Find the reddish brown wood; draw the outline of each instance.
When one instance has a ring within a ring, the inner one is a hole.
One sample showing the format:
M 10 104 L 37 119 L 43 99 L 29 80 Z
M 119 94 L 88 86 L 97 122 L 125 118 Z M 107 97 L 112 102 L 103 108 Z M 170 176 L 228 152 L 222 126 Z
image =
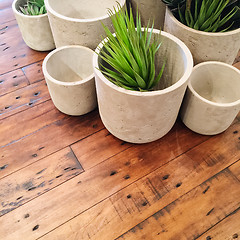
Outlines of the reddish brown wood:
M 24 73 L 28 80 L 29 80 L 30 84 L 37 82 L 45 78 L 44 77 L 42 70 L 42 62 L 44 61 L 40 61 L 35 63 L 34 63 L 25 67 L 22 69 Z
M 23 169 L 18 172 L 18 174 L 10 175 L 2 180 L 0 183 L 0 189 L 2 189 L 0 197 L 0 216 L 4 215 L 27 202 L 35 198 L 57 186 L 62 183 L 74 177 L 82 172 L 82 168 L 75 156 L 69 147 L 47 157 L 41 161 L 38 161 Z
M 240 235 L 239 229 L 240 187 L 240 112 L 230 128 L 223 133 L 213 137 L 196 134 L 186 128 L 179 118 L 170 133 L 161 139 L 152 143 L 139 145 L 126 143 L 114 137 L 104 128 L 97 110 L 80 117 L 72 117 L 59 112 L 52 103 L 42 72 L 42 61 L 49 52 L 38 52 L 31 49 L 24 43 L 11 8 L 12 0 L 1 0 L 0 5 L 0 204 L 0 239 L 9 240 L 27 239 L 62 240 L 70 239 L 97 240 L 129 239 L 194 240 L 192 239 L 211 240 L 238 239 Z M 234 65 L 239 69 L 240 51 Z
M 4 216 L 0 220 L 0 224 L 5 229 L 9 227 L 3 223 L 10 224 L 12 229 L 12 237 L 17 236 L 28 236 L 33 238 L 41 236 L 59 225 L 63 224 L 61 216 L 64 215 L 64 219 L 67 221 L 103 200 L 138 180 L 160 167 L 168 163 L 176 157 L 164 140 L 164 139 L 155 142 L 154 148 L 152 148 L 154 143 L 135 146 L 128 149 L 118 154 L 65 183 L 26 204 L 20 208 Z M 202 159 L 204 159 L 217 149 L 224 143 L 228 141 L 227 149 L 223 149 L 223 159 L 230 164 L 239 159 L 239 153 L 236 143 L 237 139 L 233 138 L 227 131 L 225 135 L 219 135 L 198 146 L 199 157 L 202 148 L 206 150 Z M 181 169 L 179 170 L 180 180 L 174 177 L 174 172 L 181 166 L 181 162 L 170 167 L 170 173 L 166 171 L 162 177 L 166 176 L 167 174 L 171 176 L 167 182 L 165 192 L 173 190 L 172 196 L 166 196 L 167 205 L 186 192 L 185 187 L 185 183 L 178 186 L 179 183 L 183 183 L 183 177 L 187 178 L 189 174 L 188 162 L 192 159 L 187 155 L 187 166 L 183 165 L 186 169 L 185 172 Z M 15 225 L 14 223 L 21 212 L 28 211 L 32 217 L 32 221 L 42 227 L 33 233 L 30 225 L 28 229 L 22 226 L 26 224 L 24 221 Z M 138 220 L 134 222 L 131 218 L 126 218 L 128 222 L 123 222 L 123 226 L 114 229 L 113 233 L 118 234 L 119 230 L 123 230 L 125 225 L 129 228 L 132 224 L 138 223 L 139 219 L 149 217 L 149 212 L 146 212 L 143 216 L 142 212 L 135 211 L 134 217 Z M 238 122 L 229 129 L 230 132 L 240 130 L 240 123 Z M 176 144 L 177 133 L 165 136 L 172 137 L 168 141 Z M 126 215 L 127 211 L 123 212 L 115 206 L 121 219 L 125 219 L 120 214 Z M 199 163 L 193 159 L 192 167 L 190 172 L 194 170 Z M 162 208 L 160 204 L 161 200 L 154 207 L 155 212 Z M 145 207 L 148 203 L 144 204 L 139 197 L 135 197 L 141 202 L 139 206 Z M 199 176 L 200 182 L 204 181 L 205 172 Z M 210 166 L 203 160 L 211 174 L 207 177 L 211 177 L 213 173 L 207 166 Z M 220 162 L 216 167 L 221 170 L 223 166 Z M 47 202 L 43 206 L 39 206 L 40 202 Z M 186 188 L 191 180 L 190 177 L 186 184 Z M 236 200 L 235 204 L 239 204 L 239 200 Z M 110 226 L 117 226 L 115 222 Z M 197 171 L 202 170 L 201 165 Z M 65 206 L 63 210 L 62 206 L 63 202 Z M 178 145 L 174 145 L 176 150 Z M 61 202 L 61 204 L 56 204 L 56 202 Z M 36 204 L 40 207 L 35 208 Z M 192 151 L 197 149 L 193 147 Z M 131 191 L 126 194 L 132 194 Z M 112 200 L 113 204 L 116 201 Z M 1 235 L 5 232 L 0 232 Z M 173 148 L 173 145 L 169 144 Z
M 42 81 L 25 87 L 0 97 L 0 119 L 3 119 L 13 115 L 17 113 L 32 107 L 46 101 L 50 99 L 50 97 L 45 81 Z
M 19 69 L 2 75 L 0 75 L 0 96 L 15 91 L 28 85 L 29 85 L 29 83 L 27 79 L 22 70 Z
M 42 239 L 64 239 L 68 237 L 73 239 L 77 236 L 81 239 L 85 239 L 84 236 L 90 235 L 92 239 L 114 239 L 147 218 L 171 203 L 172 202 L 198 186 L 212 177 L 222 171 L 228 166 L 237 161 L 239 157 L 239 152 L 236 143 L 238 142 L 236 136 L 234 139 L 230 133 L 240 128 L 239 124 L 233 126 L 226 132 L 224 137 L 217 136 L 203 143 L 158 169 L 154 171 L 113 195 L 108 199 L 76 217 L 47 235 Z M 222 156 L 214 165 L 210 165 L 204 161 L 210 153 L 217 152 L 217 148 Z M 189 157 L 188 153 L 196 153 L 196 151 L 200 153 L 203 148 L 207 151 L 202 155 L 199 155 L 198 160 L 193 157 Z M 228 149 L 218 149 L 224 141 L 231 141 Z M 205 194 L 210 188 L 205 184 Z M 102 225 L 99 222 L 108 222 Z M 202 161 L 198 161 L 201 157 Z M 235 203 L 239 203 L 238 199 Z

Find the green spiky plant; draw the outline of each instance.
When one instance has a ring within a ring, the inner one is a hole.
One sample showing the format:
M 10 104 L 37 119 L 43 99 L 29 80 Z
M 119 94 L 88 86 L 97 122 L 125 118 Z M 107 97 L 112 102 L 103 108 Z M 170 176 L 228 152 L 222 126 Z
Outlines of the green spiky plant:
M 224 32 L 230 30 L 236 29 L 240 27 L 240 0 L 162 0 L 170 9 L 176 18 L 184 24 L 194 29 L 202 31 L 211 32 Z
M 108 80 L 120 87 L 130 90 L 141 91 L 151 91 L 160 80 L 164 70 L 165 64 L 165 60 L 159 73 L 155 75 L 155 56 L 161 45 L 160 37 L 153 37 L 153 25 L 148 33 L 149 25 L 143 29 L 141 27 L 141 21 L 139 13 L 136 14 L 136 24 L 135 26 L 132 10 L 131 8 L 129 12 L 121 8 L 119 3 L 116 10 L 114 7 L 114 11 L 109 10 L 109 14 L 115 31 L 115 35 L 111 33 L 109 29 L 103 24 L 104 29 L 108 39 L 104 44 L 104 46 L 101 50 L 99 56 L 106 64 L 100 64 L 100 70 Z
M 20 12 L 26 15 L 38 15 L 45 14 L 46 12 L 46 10 L 44 0 L 27 0 L 26 4 L 25 5 L 21 7 L 20 5 L 19 9 L 20 7 Z

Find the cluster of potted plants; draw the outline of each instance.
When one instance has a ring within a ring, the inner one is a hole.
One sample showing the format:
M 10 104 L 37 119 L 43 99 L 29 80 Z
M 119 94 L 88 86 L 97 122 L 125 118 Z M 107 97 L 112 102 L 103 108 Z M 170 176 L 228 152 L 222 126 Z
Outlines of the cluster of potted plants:
M 234 77 L 234 98 L 226 98 L 223 108 L 234 106 L 235 112 L 231 114 L 231 118 L 235 117 L 240 108 L 239 95 L 236 90 L 240 92 L 240 74 L 238 70 L 229 67 L 227 63 L 232 63 L 237 54 L 240 45 L 239 12 L 239 0 L 165 0 L 138 2 L 139 10 L 135 10 L 137 1 L 130 1 L 134 11 L 123 0 L 118 3 L 114 1 L 100 1 L 94 0 L 87 4 L 81 4 L 81 1 L 45 0 L 46 7 L 53 37 L 57 48 L 46 57 L 43 63 L 43 70 L 53 102 L 59 110 L 67 114 L 74 115 L 86 114 L 97 106 L 96 97 L 101 118 L 106 128 L 115 136 L 125 141 L 136 143 L 144 143 L 153 141 L 162 137 L 171 129 L 175 122 L 193 69 L 193 58 L 195 63 L 211 60 L 226 62 L 221 67 L 227 68 L 221 79 L 221 84 L 213 84 L 211 90 L 218 97 L 217 90 L 223 95 L 223 89 L 228 89 L 228 84 L 225 80 L 227 73 Z M 142 19 L 139 13 L 143 13 L 147 5 L 156 2 L 161 6 L 163 19 L 165 11 L 165 3 L 167 6 L 164 27 L 164 31 L 154 29 L 155 18 L 150 10 Z M 29 5 L 38 1 L 30 0 L 14 0 L 15 15 L 22 15 L 29 17 L 29 12 L 40 13 L 44 15 L 42 6 L 37 5 L 38 9 Z M 208 95 L 207 103 L 212 104 L 209 94 L 205 96 L 202 92 L 208 91 L 213 79 L 205 77 L 206 84 L 192 84 L 196 87 L 189 88 L 202 100 Z M 180 112 L 185 125 L 190 126 L 185 119 L 197 111 L 186 111 L 191 108 L 188 104 L 190 97 L 185 97 L 183 110 Z M 205 134 L 215 134 L 220 132 L 197 131 L 194 127 L 189 127 L 195 131 Z M 189 83 L 194 81 L 192 75 Z M 93 56 L 93 64 L 89 62 Z M 94 52 L 87 48 L 96 49 Z M 96 78 L 94 83 L 93 72 Z M 231 124 L 232 118 L 227 125 Z M 228 91 L 227 95 L 232 95 Z

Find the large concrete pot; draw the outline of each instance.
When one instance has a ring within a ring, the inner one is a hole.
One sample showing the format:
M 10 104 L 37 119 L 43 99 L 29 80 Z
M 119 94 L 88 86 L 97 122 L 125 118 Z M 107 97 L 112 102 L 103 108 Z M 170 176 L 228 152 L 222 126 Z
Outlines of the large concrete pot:
M 161 32 L 163 42 L 157 54 L 156 59 L 157 71 L 158 73 L 166 56 L 167 62 L 162 78 L 155 91 L 147 92 L 140 92 L 127 90 L 119 87 L 112 83 L 98 70 L 101 60 L 98 55 L 104 45 L 104 41 L 99 45 L 95 52 L 93 59 L 93 63 L 95 75 L 98 101 L 100 114 L 102 120 L 106 128 L 115 136 L 125 141 L 135 143 L 144 143 L 156 140 L 164 136 L 172 127 L 175 123 L 187 84 L 188 79 L 192 70 L 193 64 L 192 56 L 188 48 L 177 38 L 165 32 Z M 154 30 L 152 34 L 159 34 L 159 30 Z
M 136 13 L 137 10 L 137 8 L 141 16 L 142 26 L 147 26 L 149 19 L 150 21 L 150 27 L 154 20 L 154 28 L 156 29 L 160 29 L 162 30 L 164 25 L 165 11 L 166 5 L 160 0 L 147 0 L 149 1 L 143 0 L 129 0 L 129 2 L 133 9 L 133 13 Z
M 117 2 L 115 0 L 105 0 L 101 1 L 97 0 L 85 1 L 67 0 L 45 0 L 45 3 L 47 10 L 51 27 L 56 45 L 56 47 L 59 47 L 67 45 L 77 45 L 86 46 L 94 50 L 102 39 L 102 36 L 105 36 L 105 33 L 101 23 L 103 23 L 111 29 L 111 20 L 107 13 L 108 8 L 113 10 L 113 7 L 117 7 Z M 119 2 L 122 7 L 125 6 L 125 0 L 120 0 Z
M 209 62 L 201 63 L 195 66 L 189 80 L 188 87 L 181 110 L 181 117 L 185 125 L 192 130 L 198 133 L 208 135 L 212 135 L 220 133 L 226 130 L 231 124 L 237 115 L 240 109 L 240 71 L 236 68 L 225 63 L 210 61 Z
M 16 19 L 21 33 L 24 41 L 29 47 L 35 50 L 40 51 L 46 51 L 51 50 L 55 48 L 55 45 L 50 27 L 47 14 L 44 14 L 35 16 L 31 16 L 25 15 L 20 12 L 19 11 L 19 6 L 24 6 L 22 5 L 26 4 L 27 0 L 14 0 L 12 4 L 12 9 L 14 13 Z
M 193 55 L 194 63 L 197 64 L 201 62 L 208 61 L 219 61 L 224 62 L 229 64 L 233 64 L 234 60 L 238 53 L 240 46 L 240 29 L 235 30 L 222 33 L 210 33 L 202 31 L 195 30 L 186 26 L 180 22 L 176 19 L 168 8 L 166 8 L 165 20 L 164 27 L 164 31 L 168 32 L 174 35 L 184 42 L 188 47 Z
M 52 100 L 55 106 L 62 112 L 66 114 L 73 115 L 80 115 L 85 114 L 93 110 L 97 105 L 94 76 L 92 64 L 93 51 L 88 48 L 80 46 L 64 46 L 54 50 L 47 55 L 43 62 L 43 71 Z

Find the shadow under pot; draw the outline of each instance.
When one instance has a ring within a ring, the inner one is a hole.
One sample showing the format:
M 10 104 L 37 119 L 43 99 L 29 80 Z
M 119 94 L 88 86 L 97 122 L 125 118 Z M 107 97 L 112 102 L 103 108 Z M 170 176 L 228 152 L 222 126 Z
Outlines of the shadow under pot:
M 91 49 L 81 46 L 64 46 L 53 51 L 49 53 L 46 57 L 43 62 L 43 73 L 45 77 L 50 95 L 55 106 L 62 112 L 66 114 L 75 116 L 85 114 L 95 109 L 97 105 L 96 96 L 95 83 L 92 64 L 93 51 Z
M 114 7 L 117 8 L 117 0 L 101 0 L 103 1 L 95 0 L 88 1 L 64 0 L 45 0 L 45 3 L 54 39 L 57 47 L 68 45 L 79 45 L 88 47 L 92 49 L 96 48 L 98 44 L 102 40 L 102 36 L 105 36 L 105 32 L 102 26 L 102 23 L 112 30 L 112 25 L 110 17 L 108 15 L 108 9 L 113 10 Z M 125 0 L 118 0 L 121 7 L 125 6 Z
M 20 12 L 20 7 L 23 7 L 27 2 L 27 0 L 14 0 L 12 4 L 12 9 L 14 13 L 16 19 L 23 39 L 26 44 L 26 45 L 35 50 L 40 51 L 47 51 L 51 50 L 55 48 L 55 44 L 53 38 L 47 14 L 35 15 L 26 15 Z
M 212 135 L 220 133 L 226 130 L 230 126 L 240 110 L 240 71 L 236 68 L 225 63 L 211 61 L 196 65 L 194 68 L 189 81 L 187 90 L 180 113 L 182 120 L 186 126 L 195 132 L 206 135 Z

